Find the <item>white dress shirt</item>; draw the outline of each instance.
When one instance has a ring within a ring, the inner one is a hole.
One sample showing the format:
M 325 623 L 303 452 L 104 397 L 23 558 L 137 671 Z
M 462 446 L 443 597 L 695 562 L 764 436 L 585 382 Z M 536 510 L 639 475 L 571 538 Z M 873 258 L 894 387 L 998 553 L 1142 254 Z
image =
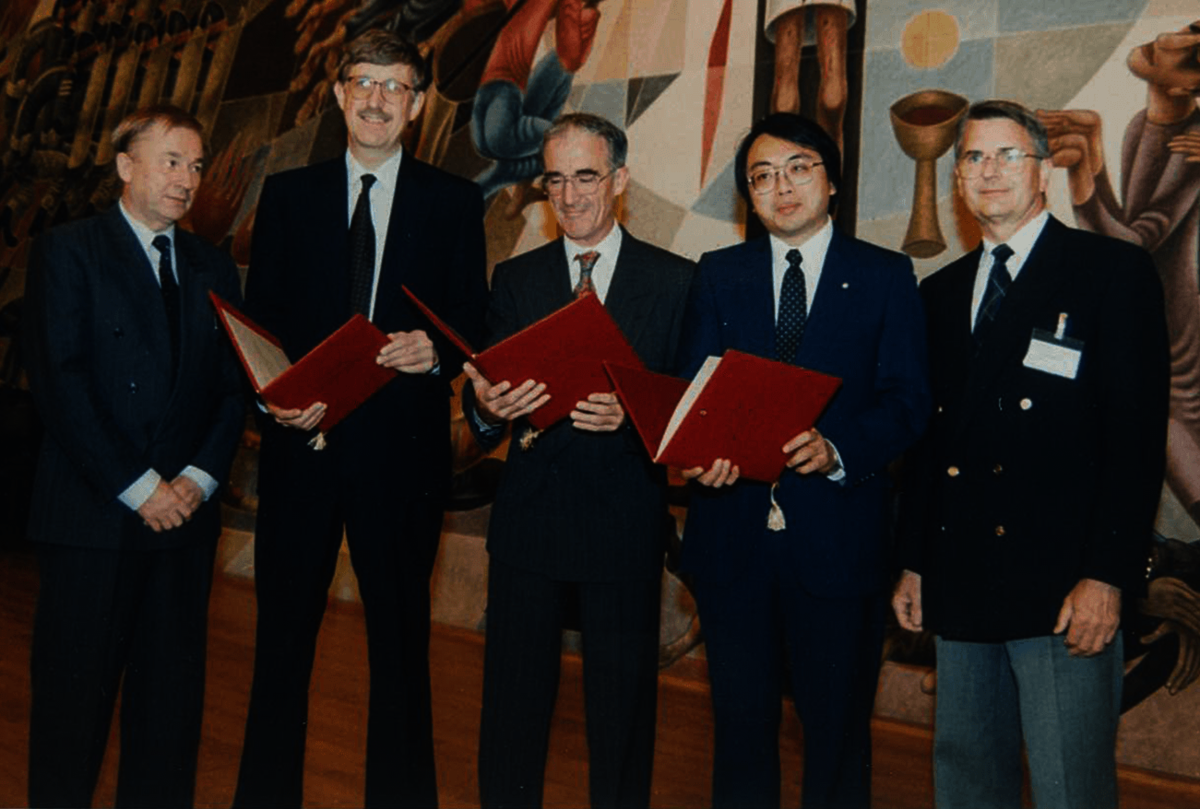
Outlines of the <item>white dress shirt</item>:
M 1005 266 L 1014 282 L 1050 216 L 1046 210 L 1040 214 L 1025 224 L 1006 243 L 1013 251 L 1013 255 L 1009 257 Z M 991 251 L 999 245 L 984 238 L 983 249 L 975 279 L 970 320 L 973 331 L 977 318 L 979 309 L 986 290 L 994 259 Z

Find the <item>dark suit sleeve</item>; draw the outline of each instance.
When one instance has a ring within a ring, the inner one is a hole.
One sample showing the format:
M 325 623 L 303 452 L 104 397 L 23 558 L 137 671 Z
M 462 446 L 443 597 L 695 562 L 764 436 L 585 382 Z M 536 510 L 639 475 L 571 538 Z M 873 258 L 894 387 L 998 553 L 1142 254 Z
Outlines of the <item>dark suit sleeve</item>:
M 492 346 L 520 330 L 514 292 L 510 279 L 510 273 L 502 263 L 493 270 L 492 287 L 484 321 L 485 325 L 485 346 Z M 462 404 L 467 423 L 480 446 L 487 450 L 493 449 L 501 443 L 505 434 L 507 425 L 503 428 L 485 431 L 480 429 L 473 414 L 476 404 L 473 385 L 468 382 L 464 386 Z M 508 380 L 516 386 L 525 380 Z M 491 380 L 497 383 L 504 380 Z
M 268 177 L 265 182 L 256 209 L 251 247 L 250 268 L 246 281 L 245 307 L 247 314 L 269 332 L 279 336 L 284 334 L 288 296 L 283 293 L 289 288 L 283 251 L 278 247 L 287 236 L 288 230 L 284 206 L 281 202 L 278 178 Z
M 436 271 L 448 273 L 446 308 L 438 314 L 473 346 L 479 346 L 484 336 L 484 319 L 488 304 L 486 243 L 483 225 L 483 198 L 477 186 L 472 186 L 458 196 L 458 201 L 447 214 L 454 225 L 445 244 L 445 264 Z M 450 380 L 459 374 L 466 356 L 436 329 L 427 327 L 426 332 L 434 342 L 442 373 Z
M 717 295 L 712 282 L 716 269 L 709 253 L 701 257 L 688 292 L 675 363 L 675 375 L 691 380 L 709 355 L 722 355 L 725 348 L 720 335 L 720 316 Z
M 1095 579 L 1136 591 L 1144 577 L 1149 526 L 1153 524 L 1161 492 L 1164 471 L 1169 388 L 1169 352 L 1163 294 L 1153 263 L 1144 251 L 1130 249 L 1128 270 L 1110 274 L 1111 281 L 1100 297 L 1104 330 L 1089 352 L 1100 389 L 1096 404 L 1101 411 L 1102 434 L 1096 436 L 1101 467 L 1095 477 L 1100 491 L 1085 493 L 1095 505 L 1085 544 L 1081 578 Z M 1070 464 L 1070 459 L 1046 458 L 1048 465 Z
M 925 429 L 931 409 L 925 324 L 922 306 L 910 260 L 905 259 L 902 266 L 891 267 L 879 276 L 888 285 L 879 292 L 883 297 L 882 321 L 879 328 L 872 402 L 865 408 L 842 417 L 831 406 L 830 419 L 823 427 L 824 436 L 836 446 L 851 484 L 878 473 L 917 441 Z
M 219 368 L 216 376 L 220 389 L 212 409 L 206 416 L 209 426 L 190 464 L 204 471 L 223 485 L 231 467 L 238 440 L 245 427 L 244 375 L 231 343 L 222 334 L 217 360 Z M 242 302 L 239 278 L 234 263 L 229 256 L 221 254 L 213 271 L 217 274 L 212 289 L 225 300 L 240 308 Z M 209 328 L 209 322 L 203 321 L 190 326 L 197 329 Z
M 24 338 L 29 383 L 48 435 L 59 444 L 81 474 L 106 497 L 114 499 L 147 471 L 148 465 L 141 451 L 125 438 L 111 410 L 112 398 L 100 388 L 93 371 L 89 325 L 94 315 L 89 309 L 88 268 L 94 257 L 88 255 L 82 240 L 63 239 L 52 233 L 33 242 L 28 265 L 29 269 L 24 301 Z

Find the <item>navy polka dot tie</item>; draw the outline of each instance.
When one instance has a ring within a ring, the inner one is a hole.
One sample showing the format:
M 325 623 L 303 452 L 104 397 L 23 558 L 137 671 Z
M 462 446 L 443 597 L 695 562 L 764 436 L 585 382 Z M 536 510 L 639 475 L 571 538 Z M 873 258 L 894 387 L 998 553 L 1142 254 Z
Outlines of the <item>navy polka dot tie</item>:
M 785 256 L 788 262 L 781 289 L 776 331 L 776 359 L 789 363 L 793 362 L 802 339 L 807 319 L 807 295 L 805 277 L 801 269 L 802 255 L 798 249 L 790 249 Z
M 362 188 L 352 216 L 349 233 L 350 245 L 350 278 L 351 290 L 350 301 L 352 314 L 359 313 L 369 316 L 375 269 L 375 232 L 372 221 L 369 192 L 377 177 L 371 174 L 363 174 L 362 179 Z

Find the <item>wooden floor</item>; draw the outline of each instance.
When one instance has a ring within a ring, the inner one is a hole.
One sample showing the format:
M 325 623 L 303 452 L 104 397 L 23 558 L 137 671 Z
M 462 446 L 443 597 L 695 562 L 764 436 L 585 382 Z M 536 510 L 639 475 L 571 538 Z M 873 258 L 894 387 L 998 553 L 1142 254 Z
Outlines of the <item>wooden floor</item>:
M 325 618 L 313 679 L 305 794 L 307 807 L 351 807 L 361 804 L 367 674 L 362 612 L 357 605 L 333 602 Z M 218 577 L 212 596 L 207 699 L 196 802 L 199 807 L 228 807 L 232 798 L 252 670 L 254 607 L 253 590 L 244 580 Z M 483 657 L 479 634 L 437 624 L 431 649 L 438 776 L 442 807 L 478 806 L 475 764 Z M 25 804 L 28 706 L 28 660 L 36 582 L 35 566 L 28 552 L 0 552 L 0 807 L 17 807 Z M 702 664 L 685 660 L 660 677 L 659 715 L 652 806 L 679 809 L 709 805 L 711 716 Z M 929 730 L 885 721 L 875 722 L 875 806 L 881 809 L 932 806 Z M 545 798 L 547 807 L 586 807 L 587 779 L 580 660 L 567 654 L 553 729 Z M 1122 809 L 1200 809 L 1200 784 L 1126 769 L 1121 777 Z M 785 774 L 784 806 L 799 805 L 800 731 L 790 711 L 785 711 L 782 751 Z M 111 807 L 115 788 L 115 746 L 111 744 L 94 805 Z

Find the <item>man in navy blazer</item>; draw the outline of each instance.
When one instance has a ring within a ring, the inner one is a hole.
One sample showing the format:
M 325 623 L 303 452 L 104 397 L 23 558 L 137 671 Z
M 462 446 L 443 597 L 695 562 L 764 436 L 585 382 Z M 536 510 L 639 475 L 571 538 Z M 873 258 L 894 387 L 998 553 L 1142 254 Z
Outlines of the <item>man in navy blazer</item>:
M 1144 594 L 1152 528 L 1162 488 L 1167 437 L 1169 357 L 1162 286 L 1148 253 L 1126 242 L 1067 227 L 1044 210 L 1052 155 L 1045 127 L 1033 113 L 1010 101 L 986 101 L 970 106 L 960 125 L 955 151 L 958 191 L 982 230 L 984 244 L 928 278 L 921 287 L 928 315 L 935 416 L 908 465 L 898 544 L 903 571 L 893 602 L 902 627 L 936 634 L 938 675 L 934 765 L 937 805 L 946 809 L 1021 805 L 1023 745 L 1036 806 L 1114 808 L 1118 803 L 1115 752 L 1124 663 L 1119 630 L 1122 599 Z
M 839 377 L 843 384 L 816 425 L 783 445 L 788 467 L 775 485 L 740 479 L 736 459 L 714 459 L 712 466 L 684 471 L 699 483 L 689 504 L 681 568 L 692 575 L 707 651 L 715 720 L 713 805 L 717 807 L 778 807 L 780 791 L 778 736 L 786 664 L 805 742 L 803 793 L 805 807 L 865 807 L 869 804 L 870 722 L 880 662 L 888 584 L 885 545 L 889 464 L 917 439 L 925 426 L 930 406 L 923 318 L 912 265 L 906 257 L 843 235 L 829 217 L 840 183 L 840 152 L 824 130 L 798 115 L 778 112 L 759 121 L 740 144 L 735 165 L 737 187 L 767 229 L 767 236 L 703 255 L 690 296 L 678 364 L 682 376 L 692 377 L 707 357 L 733 348 Z M 783 527 L 768 518 L 775 503 L 782 512 Z
M 573 413 L 520 448 L 532 431 L 524 417 L 556 393 L 537 380 L 497 380 L 493 386 L 468 364 L 472 384 L 464 400 L 475 433 L 486 446 L 499 442 L 509 421 L 515 434 L 490 519 L 487 630 L 479 761 L 480 800 L 484 807 L 541 807 L 549 731 L 558 687 L 564 617 L 577 607 L 582 635 L 591 806 L 599 808 L 649 806 L 654 748 L 661 578 L 668 523 L 665 469 L 652 463 L 612 390 L 601 390 L 576 403 Z M 497 265 L 488 317 L 489 342 L 499 341 L 559 309 L 581 294 L 596 294 L 641 360 L 653 371 L 668 372 L 675 354 L 694 263 L 634 238 L 616 222 L 613 210 L 628 181 L 626 135 L 609 121 L 586 112 L 562 116 L 546 131 L 543 148 L 545 186 L 564 237 Z
M 244 422 L 240 367 L 217 322 L 208 292 L 239 302 L 237 270 L 228 256 L 176 224 L 193 202 L 203 167 L 202 125 L 175 107 L 157 106 L 131 113 L 113 134 L 117 169 L 124 186 L 119 205 L 104 213 L 51 230 L 32 245 L 25 302 L 29 382 L 46 429 L 35 484 L 30 536 L 36 545 L 41 583 L 33 638 L 29 784 L 30 806 L 90 806 L 107 740 L 115 696 L 122 693 L 117 806 L 191 806 L 193 798 L 204 689 L 207 609 L 220 518 L 215 491 L 227 475 Z
M 427 322 L 401 289 L 405 285 L 470 341 L 479 336 L 487 299 L 481 193 L 476 185 L 423 163 L 400 146 L 405 127 L 419 114 L 428 80 L 424 61 L 414 45 L 382 30 L 371 30 L 345 47 L 334 92 L 348 128 L 348 150 L 332 160 L 274 175 L 266 181 L 258 207 L 246 293 L 246 311 L 277 337 L 294 362 L 361 311 L 391 339 L 377 361 L 398 372 L 395 378 L 329 431 L 324 450 L 312 439 L 326 406 L 319 401 L 299 411 L 264 403 L 273 418 L 264 418 L 255 542 L 255 571 L 258 612 L 255 671 L 235 804 L 241 806 L 301 806 L 309 685 L 317 637 L 344 534 L 365 612 L 370 669 L 365 806 L 437 806 L 429 668 L 430 579 L 451 479 L 450 385 L 464 358 L 439 334 L 428 335 Z M 364 216 L 371 233 L 352 251 L 351 240 L 365 231 Z M 351 283 L 361 269 L 362 286 Z

